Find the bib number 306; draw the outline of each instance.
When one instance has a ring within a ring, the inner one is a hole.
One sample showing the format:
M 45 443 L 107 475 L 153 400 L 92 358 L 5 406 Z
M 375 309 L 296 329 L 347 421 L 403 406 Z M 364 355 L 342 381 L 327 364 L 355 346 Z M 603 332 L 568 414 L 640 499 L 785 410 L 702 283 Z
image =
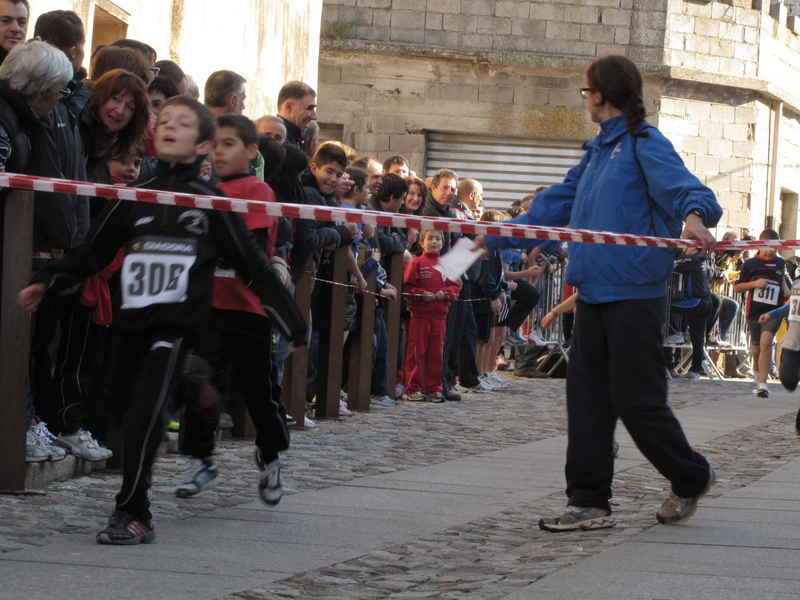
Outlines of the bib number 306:
M 146 307 L 155 304 L 179 303 L 186 300 L 189 280 L 189 269 L 194 264 L 196 257 L 192 255 L 179 255 L 160 253 L 152 254 L 139 252 L 127 255 L 124 261 L 121 273 L 122 287 L 122 309 Z

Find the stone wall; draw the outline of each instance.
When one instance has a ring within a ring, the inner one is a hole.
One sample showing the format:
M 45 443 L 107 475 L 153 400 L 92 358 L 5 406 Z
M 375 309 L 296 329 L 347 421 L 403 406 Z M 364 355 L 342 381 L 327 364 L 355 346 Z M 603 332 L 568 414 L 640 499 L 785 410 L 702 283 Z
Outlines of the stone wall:
M 267 112 L 275 114 L 277 94 L 281 86 L 289 80 L 300 79 L 316 87 L 322 0 L 229 0 L 223 4 L 215 0 L 73 0 L 34 0 L 32 6 L 30 34 L 37 17 L 42 13 L 57 9 L 72 8 L 81 18 L 87 31 L 87 66 L 92 46 L 92 25 L 97 5 L 128 23 L 128 37 L 141 40 L 153 46 L 161 59 L 170 59 L 179 63 L 185 72 L 192 75 L 199 84 L 201 93 L 207 76 L 216 70 L 229 69 L 241 74 L 248 80 L 245 114 L 254 118 Z
M 660 63 L 663 47 L 667 0 L 567 0 L 558 2 L 509 0 L 325 0 L 322 23 L 345 22 L 354 25 L 348 38 L 369 41 L 399 43 L 465 50 L 485 50 L 540 53 L 587 57 L 616 53 L 630 53 L 638 61 Z
M 800 192 L 797 162 L 800 95 L 789 83 L 800 81 L 800 53 L 794 20 L 787 19 L 785 6 L 771 13 L 767 0 L 761 10 L 758 0 L 557 0 L 536 2 L 496 0 L 325 0 L 322 23 L 341 21 L 354 23 L 348 40 L 332 41 L 324 35 L 320 60 L 320 120 L 343 124 L 346 142 L 381 159 L 396 152 L 406 154 L 417 171 L 424 167 L 425 131 L 446 131 L 531 138 L 587 140 L 596 132 L 575 89 L 583 85 L 583 73 L 590 59 L 610 53 L 628 54 L 645 74 L 645 102 L 652 121 L 672 140 L 688 167 L 716 192 L 726 212 L 720 227 L 760 231 L 764 226 L 771 172 L 772 116 L 778 100 L 786 103 L 777 181 L 780 190 Z

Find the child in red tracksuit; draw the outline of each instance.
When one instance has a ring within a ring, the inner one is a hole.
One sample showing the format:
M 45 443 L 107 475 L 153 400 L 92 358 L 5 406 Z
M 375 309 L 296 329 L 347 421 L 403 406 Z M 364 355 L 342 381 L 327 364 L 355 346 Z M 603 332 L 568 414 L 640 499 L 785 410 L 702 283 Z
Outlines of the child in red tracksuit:
M 410 262 L 404 274 L 404 291 L 409 294 L 409 310 L 411 314 L 409 328 L 405 370 L 406 374 L 406 400 L 444 402 L 442 383 L 442 359 L 446 319 L 451 300 L 458 299 L 460 282 L 446 279 L 435 267 L 439 262 L 439 253 L 443 243 L 443 234 L 438 231 L 422 230 L 420 236 L 423 254 Z M 423 367 L 425 371 L 425 393 L 422 392 L 422 371 Z

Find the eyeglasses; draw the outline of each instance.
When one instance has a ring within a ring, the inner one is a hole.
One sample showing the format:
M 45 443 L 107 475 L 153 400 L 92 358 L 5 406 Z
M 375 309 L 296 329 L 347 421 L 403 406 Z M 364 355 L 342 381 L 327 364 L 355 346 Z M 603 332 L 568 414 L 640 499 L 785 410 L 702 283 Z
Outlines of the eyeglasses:
M 152 67 L 154 68 L 149 68 L 148 70 L 153 73 L 153 76 L 156 77 L 158 76 L 160 72 L 160 68 L 156 67 Z
M 66 88 L 64 89 L 58 90 L 58 94 L 60 94 L 62 99 L 66 99 L 70 98 L 73 92 L 71 89 Z
M 596 92 L 595 88 L 587 87 L 581 87 L 583 88 L 579 88 L 579 91 L 581 96 L 584 100 L 588 98 L 588 93 L 591 92 Z

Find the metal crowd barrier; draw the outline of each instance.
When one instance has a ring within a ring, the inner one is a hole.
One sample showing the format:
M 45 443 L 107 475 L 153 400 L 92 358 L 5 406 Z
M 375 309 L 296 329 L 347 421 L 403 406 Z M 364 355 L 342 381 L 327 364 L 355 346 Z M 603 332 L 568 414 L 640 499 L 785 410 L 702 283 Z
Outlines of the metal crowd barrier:
M 568 361 L 568 348 L 564 347 L 565 342 L 563 322 L 563 315 L 559 316 L 550 329 L 542 329 L 539 325 L 541 318 L 564 300 L 563 292 L 565 281 L 564 276 L 566 267 L 560 262 L 552 273 L 545 270 L 534 284 L 540 292 L 539 303 L 526 320 L 526 331 L 533 331 L 545 342 L 547 349 L 538 360 L 539 367 L 549 363 L 546 373 L 552 374 L 562 362 Z M 709 377 L 722 379 L 724 376 L 712 358 L 711 353 L 737 353 L 745 363 L 748 359 L 749 343 L 743 307 L 744 295 L 733 292 L 733 283 L 726 283 L 716 286 L 718 295 L 735 301 L 740 305 L 731 325 L 728 338 L 729 346 L 706 343 L 704 347 L 705 360 L 704 367 Z M 668 291 L 666 318 L 663 328 L 665 346 L 674 348 L 681 354 L 676 361 L 676 370 L 680 373 L 687 371 L 691 361 L 691 344 L 688 339 L 682 344 L 670 344 L 665 341 L 673 332 L 669 328 L 672 298 L 682 295 L 685 284 L 683 274 L 672 273 Z M 719 319 L 713 328 L 716 334 L 719 330 Z M 548 362 L 555 354 L 559 358 L 554 362 Z
M 712 378 L 723 379 L 724 375 L 720 370 L 710 353 L 718 353 L 725 354 L 736 353 L 746 358 L 749 347 L 747 331 L 742 303 L 745 295 L 734 293 L 732 283 L 725 283 L 717 287 L 717 295 L 731 299 L 739 303 L 739 308 L 732 322 L 729 334 L 728 345 L 716 345 L 709 343 L 704 330 L 704 357 L 703 366 L 708 376 Z M 676 360 L 675 370 L 680 374 L 686 372 L 690 366 L 692 354 L 692 347 L 688 338 L 681 344 L 670 343 L 666 340 L 675 332 L 670 329 L 673 298 L 681 296 L 684 289 L 685 283 L 683 274 L 673 273 L 671 278 L 667 296 L 667 305 L 666 318 L 663 329 L 664 345 L 675 349 L 681 354 Z M 718 338 L 719 326 L 719 317 L 714 325 L 714 335 Z

